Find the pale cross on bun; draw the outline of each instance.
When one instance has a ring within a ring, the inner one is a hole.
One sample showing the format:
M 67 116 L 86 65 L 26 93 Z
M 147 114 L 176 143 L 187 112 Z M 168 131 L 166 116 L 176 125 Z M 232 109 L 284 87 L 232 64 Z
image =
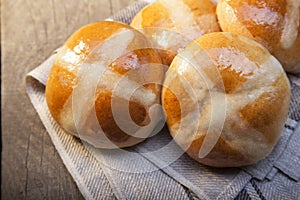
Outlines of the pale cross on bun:
M 260 44 L 246 37 L 230 33 L 221 32 L 207 34 L 193 41 L 181 52 L 177 55 L 166 73 L 162 95 L 162 102 L 170 132 L 174 139 L 187 153 L 191 157 L 201 163 L 216 167 L 233 167 L 247 165 L 255 163 L 269 154 L 281 135 L 287 115 L 290 101 L 290 86 L 286 75 L 280 63 Z
M 150 116 L 150 110 L 152 106 L 160 102 L 161 86 L 164 71 L 162 67 L 151 66 L 151 64 L 161 65 L 161 59 L 157 51 L 151 48 L 150 42 L 144 35 L 125 24 L 114 22 L 103 21 L 87 25 L 79 29 L 69 38 L 58 52 L 50 73 L 46 86 L 46 100 L 51 114 L 55 120 L 65 131 L 82 139 L 97 147 L 104 148 L 114 148 L 131 146 L 142 141 L 151 133 L 161 116 L 160 110 L 156 109 L 152 109 L 152 116 Z M 138 130 L 143 127 L 148 127 L 143 129 L 142 135 L 139 135 Z M 122 126 L 132 131 L 121 130 Z M 119 123 L 115 120 L 118 116 Z
M 217 12 L 218 20 L 222 30 L 226 32 L 230 32 L 243 35 L 257 41 L 267 48 L 281 63 L 287 72 L 296 73 L 300 73 L 300 25 L 299 27 L 300 19 L 300 0 L 262 0 L 258 1 L 248 0 L 219 0 L 217 7 Z
M 170 65 L 174 57 L 182 47 L 183 49 L 189 41 L 207 33 L 220 31 L 216 15 L 216 6 L 214 2 L 210 0 L 159 0 L 151 4 L 142 9 L 133 19 L 131 23 L 131 26 L 143 32 L 157 45 L 158 49 L 161 49 L 160 53 L 164 64 Z

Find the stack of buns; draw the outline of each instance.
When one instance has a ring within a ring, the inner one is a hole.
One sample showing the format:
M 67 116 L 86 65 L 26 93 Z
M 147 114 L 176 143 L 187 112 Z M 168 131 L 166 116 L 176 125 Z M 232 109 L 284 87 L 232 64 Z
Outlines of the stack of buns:
M 82 27 L 71 36 L 59 51 L 55 60 L 46 85 L 46 98 L 49 109 L 54 119 L 66 132 L 76 136 L 98 148 L 115 148 L 132 146 L 146 139 L 152 132 L 164 113 L 170 133 L 175 141 L 190 157 L 203 164 L 216 167 L 232 167 L 252 164 L 268 155 L 280 137 L 288 113 L 290 98 L 290 88 L 288 79 L 284 71 L 296 73 L 300 73 L 300 61 L 298 55 L 300 51 L 299 4 L 297 0 L 263 0 L 258 2 L 247 0 L 220 0 L 217 6 L 212 0 L 160 0 L 143 8 L 132 20 L 131 26 L 117 22 L 99 22 Z M 163 112 L 156 105 L 162 101 Z

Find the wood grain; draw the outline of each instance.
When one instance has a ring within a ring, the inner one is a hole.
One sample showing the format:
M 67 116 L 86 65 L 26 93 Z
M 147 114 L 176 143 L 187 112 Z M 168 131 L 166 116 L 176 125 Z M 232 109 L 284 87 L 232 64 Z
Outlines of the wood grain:
M 38 116 L 32 106 L 25 92 L 25 75 L 38 65 L 66 40 L 70 34 L 83 25 L 96 21 L 102 20 L 133 2 L 135 0 L 83 0 L 79 1 L 69 0 L 1 0 L 1 67 L 2 73 L 1 77 L 2 83 L 1 97 L 2 121 L 2 174 L 1 195 L 2 199 L 83 199 L 83 198 L 75 183 L 63 164 Z

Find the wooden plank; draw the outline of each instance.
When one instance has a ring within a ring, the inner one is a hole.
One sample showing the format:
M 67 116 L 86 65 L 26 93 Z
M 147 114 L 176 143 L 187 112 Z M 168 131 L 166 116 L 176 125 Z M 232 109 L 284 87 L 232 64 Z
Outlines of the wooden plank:
M 1 0 L 1 18 L 2 84 L 1 98 L 2 102 L 2 141 L 3 145 L 2 154 L 2 174 L 1 197 L 5 199 L 81 199 L 83 198 L 72 178 L 63 164 L 38 116 L 30 103 L 25 91 L 25 75 L 44 60 L 58 47 L 63 43 L 70 34 L 83 25 L 93 22 L 103 20 L 118 10 L 124 7 L 133 1 L 119 0 L 86 0 L 82 1 L 60 0 Z

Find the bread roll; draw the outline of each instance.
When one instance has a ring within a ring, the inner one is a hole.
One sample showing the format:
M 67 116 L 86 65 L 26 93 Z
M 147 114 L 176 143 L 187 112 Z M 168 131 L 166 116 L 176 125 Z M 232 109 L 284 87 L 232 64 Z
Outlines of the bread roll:
M 190 43 L 185 49 L 176 56 L 166 74 L 162 94 L 162 103 L 170 132 L 175 141 L 184 149 L 189 156 L 203 164 L 216 167 L 234 167 L 252 164 L 269 154 L 281 135 L 288 112 L 290 96 L 290 85 L 281 65 L 262 45 L 248 38 L 230 33 L 221 32 L 207 34 Z
M 160 102 L 161 87 L 160 85 L 163 80 L 163 68 L 160 66 L 161 62 L 160 56 L 156 50 L 151 48 L 149 40 L 141 33 L 135 30 L 129 26 L 121 23 L 105 21 L 87 25 L 81 28 L 70 37 L 59 51 L 52 67 L 46 86 L 46 99 L 50 112 L 54 119 L 66 132 L 81 138 L 96 147 L 107 148 L 128 147 L 143 141 L 151 132 L 160 118 L 161 114 L 160 110 L 152 107 Z M 150 107 L 152 109 L 150 114 L 149 112 Z
M 245 0 L 219 0 L 217 8 L 217 15 L 222 30 L 226 32 L 232 32 L 238 34 L 240 34 L 255 40 L 265 46 L 281 63 L 287 72 L 300 73 L 300 29 L 299 25 L 300 21 L 300 0 L 263 0 L 259 1 Z
M 197 38 L 204 34 L 212 32 L 220 31 L 215 12 L 216 12 L 216 5 L 210 0 L 158 0 L 158 1 L 147 6 L 138 13 L 133 19 L 131 25 L 135 28 L 144 32 L 157 46 L 160 50 L 164 64 L 170 65 L 174 57 L 181 48 L 185 47 L 190 40 Z

